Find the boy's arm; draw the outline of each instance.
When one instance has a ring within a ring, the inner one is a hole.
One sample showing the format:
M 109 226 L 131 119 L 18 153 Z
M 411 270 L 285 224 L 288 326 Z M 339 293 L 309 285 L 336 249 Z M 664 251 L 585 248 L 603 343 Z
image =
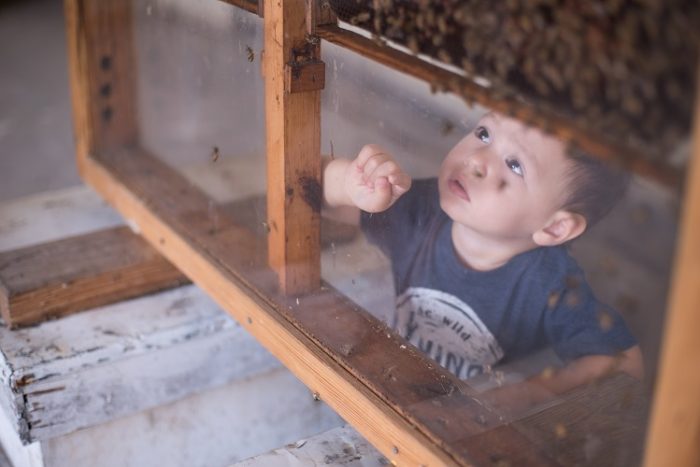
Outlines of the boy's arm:
M 573 361 L 562 368 L 551 372 L 546 371 L 523 382 L 490 390 L 483 394 L 482 398 L 499 412 L 507 416 L 512 416 L 527 408 L 551 399 L 570 390 L 621 370 L 639 380 L 643 379 L 643 363 L 641 351 L 637 344 L 616 356 L 598 355 L 584 356 Z

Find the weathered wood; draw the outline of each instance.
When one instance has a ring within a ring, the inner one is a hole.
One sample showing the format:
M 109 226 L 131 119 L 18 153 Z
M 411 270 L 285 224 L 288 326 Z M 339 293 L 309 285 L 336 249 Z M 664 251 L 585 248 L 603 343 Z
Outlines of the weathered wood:
M 618 373 L 604 378 L 592 384 L 580 387 L 532 409 L 517 420 L 463 440 L 462 447 L 468 451 L 477 465 L 505 465 L 512 466 L 527 465 L 570 466 L 615 466 L 639 465 L 642 453 L 642 444 L 649 400 L 638 381 L 625 374 Z M 507 428 L 515 429 L 516 433 L 508 432 Z
M 324 404 L 313 400 L 307 388 L 285 369 L 280 367 L 261 373 L 257 373 L 225 385 L 189 395 L 183 399 L 62 436 L 40 442 L 45 458 L 45 467 L 65 467 L 92 466 L 109 467 L 166 465 L 170 467 L 223 466 L 235 460 L 245 458 L 340 425 L 343 421 Z M 230 360 L 236 361 L 236 351 L 228 354 Z
M 700 93 L 698 93 L 695 109 L 693 135 L 693 150 L 688 172 L 679 240 L 676 252 L 671 291 L 660 360 L 660 368 L 647 443 L 644 465 L 649 466 L 671 465 L 681 467 L 697 466 L 700 458 L 700 374 L 697 363 L 700 359 L 700 340 L 697 335 L 700 324 L 700 219 Z
M 322 90 L 325 85 L 325 64 L 321 61 L 299 64 L 287 64 L 285 67 L 285 87 L 292 93 L 297 93 Z
M 291 294 L 315 290 L 320 284 L 319 222 L 322 199 L 321 187 L 320 128 L 320 94 L 318 90 L 292 93 L 287 83 L 285 68 L 321 59 L 318 44 L 307 43 L 304 0 L 265 0 L 264 53 L 263 61 L 265 88 L 267 159 L 267 186 L 269 238 L 269 263 L 278 275 L 281 289 Z
M 88 156 L 99 150 L 133 144 L 137 141 L 138 135 L 135 98 L 135 66 L 133 40 L 131 3 L 114 0 L 95 1 L 87 0 L 65 0 L 66 35 L 68 40 L 69 74 L 72 99 L 73 119 L 78 168 L 82 170 L 83 163 Z
M 316 33 L 316 25 L 337 24 L 337 18 L 330 7 L 328 0 L 306 0 L 306 20 L 307 34 L 314 36 Z
M 48 439 L 145 409 L 169 403 L 182 397 L 238 379 L 249 377 L 279 367 L 279 363 L 263 349 L 237 324 L 196 287 L 186 286 L 175 289 L 95 309 L 63 319 L 13 331 L 0 326 L 0 339 L 5 360 L 1 369 L 8 372 L 2 379 L 3 390 L 7 391 L 5 404 L 17 418 L 18 432 L 25 442 Z
M 15 437 L 18 451 L 23 451 L 19 437 L 20 432 L 26 441 L 38 439 L 46 449 L 45 441 L 72 433 L 79 428 L 93 427 L 148 408 L 170 404 L 176 399 L 242 379 L 256 381 L 260 375 L 274 369 L 281 370 L 281 365 L 198 289 L 189 286 L 91 310 L 82 314 L 15 331 L 0 326 L 0 441 L 6 448 L 14 437 L 5 437 L 4 429 Z M 81 186 L 0 203 L 0 250 L 26 246 L 64 236 L 85 233 L 113 225 L 122 219 L 88 187 Z M 260 212 L 264 212 L 264 198 L 256 197 L 225 204 L 226 208 L 260 222 Z M 301 411 L 312 399 L 309 392 L 291 411 Z M 243 451 L 249 454 L 278 445 L 260 440 L 258 451 Z M 285 395 L 276 398 L 282 404 L 290 395 L 285 385 Z M 271 436 L 284 426 L 267 429 Z M 59 391 L 43 391 L 54 387 L 65 387 Z M 344 235 L 357 233 L 343 229 Z M 308 408 L 302 418 L 310 416 Z M 337 234 L 332 241 L 339 242 Z M 309 429 L 317 423 L 315 418 Z M 131 449 L 138 449 L 138 442 Z
M 189 281 L 179 271 L 127 227 L 119 227 L 25 248 L 0 254 L 0 309 L 5 323 L 12 327 L 31 324 L 94 307 L 181 285 Z
M 348 426 L 341 426 L 319 434 L 307 439 L 301 439 L 296 442 L 263 454 L 235 463 L 229 467 L 264 467 L 290 465 L 301 467 L 306 466 L 316 466 L 322 462 L 326 465 L 347 465 L 353 467 L 375 467 L 389 462 L 354 430 Z
M 257 1 L 249 0 L 221 0 L 226 3 L 237 7 L 245 10 L 252 13 L 259 14 L 259 3 L 262 3 L 262 0 Z M 259 15 L 262 16 L 262 14 Z
M 347 328 L 353 323 L 332 327 L 333 335 L 324 335 L 324 329 L 306 329 L 303 333 L 288 321 L 288 317 L 307 305 L 307 297 L 285 299 L 278 291 L 277 279 L 266 263 L 265 243 L 251 235 L 247 228 L 240 227 L 235 218 L 218 215 L 218 228 L 213 232 L 206 208 L 208 200 L 194 187 L 153 158 L 143 153 L 136 155 L 124 152 L 95 161 L 89 179 L 123 213 L 137 222 L 144 236 L 159 250 L 214 298 L 310 388 L 345 418 L 356 426 L 377 446 L 399 462 L 416 463 L 420 460 L 428 465 L 451 465 L 453 460 L 395 411 L 396 401 L 388 405 L 383 398 L 393 396 L 390 388 L 377 392 L 388 395 L 381 398 L 359 381 L 334 359 L 348 359 L 338 354 L 331 356 L 308 336 L 321 340 L 327 345 L 351 342 L 356 350 L 365 347 L 360 339 L 381 339 L 389 344 L 380 358 L 375 357 L 370 363 L 388 368 L 397 361 L 410 360 L 404 367 L 414 367 L 432 382 L 425 390 L 418 381 L 413 400 L 434 397 L 434 391 L 452 390 L 455 398 L 463 395 L 446 382 L 440 386 L 440 375 L 444 374 L 422 355 L 411 355 L 400 347 L 400 340 L 380 322 L 374 321 L 340 297 L 339 308 L 349 320 L 354 316 L 356 329 Z M 316 312 L 314 321 L 323 325 L 332 321 L 329 314 L 325 319 Z M 321 291 L 326 295 L 335 293 L 331 288 Z M 159 203 L 158 199 L 169 199 L 169 203 Z M 392 454 L 395 446 L 400 454 Z
M 474 465 L 479 467 L 496 466 L 516 466 L 529 465 L 545 467 L 566 467 L 546 456 L 544 452 L 538 452 L 533 449 L 532 442 L 519 433 L 514 433 L 509 425 L 502 425 L 493 429 L 463 440 L 460 446 L 469 453 Z
M 435 89 L 442 91 L 449 91 L 463 97 L 468 102 L 481 104 L 495 111 L 510 115 L 551 132 L 565 141 L 573 141 L 584 150 L 604 160 L 621 163 L 638 174 L 672 187 L 678 187 L 683 179 L 680 170 L 661 163 L 649 161 L 630 149 L 607 141 L 604 135 L 594 135 L 567 119 L 536 108 L 525 102 L 500 96 L 488 88 L 449 70 L 432 64 L 413 55 L 385 45 L 380 45 L 361 35 L 341 28 L 336 25 L 330 24 L 316 26 L 316 34 L 323 39 L 353 51 L 376 62 L 425 81 Z
M 127 151 L 100 152 L 99 159 L 87 157 L 83 160 L 83 174 L 103 195 L 140 228 L 146 238 L 217 300 L 313 390 L 343 415 L 392 460 L 400 464 L 419 463 L 434 465 L 467 464 L 471 459 L 460 443 L 495 426 L 499 418 L 479 405 L 470 389 L 416 351 L 408 351 L 403 340 L 330 289 L 322 289 L 318 295 L 290 297 L 291 285 L 288 267 L 283 269 L 281 294 L 277 279 L 267 267 L 266 248 L 234 219 L 219 217 L 216 223 L 207 218 L 208 200 L 199 192 L 144 153 Z M 274 65 L 268 65 L 268 30 L 274 48 L 290 38 L 281 32 L 284 22 L 297 19 L 298 7 L 288 15 L 271 13 L 278 6 L 269 0 L 266 9 L 266 76 L 281 93 L 267 93 L 268 104 L 268 131 L 281 137 L 269 143 L 268 170 L 271 190 L 270 219 L 270 258 L 273 265 L 292 264 L 294 259 L 286 256 L 285 248 L 299 252 L 309 251 L 305 244 L 289 238 L 287 225 L 278 226 L 274 216 L 281 211 L 287 220 L 299 220 L 288 207 L 302 198 L 313 216 L 318 179 L 289 166 L 287 156 L 300 148 L 289 143 L 288 130 L 295 130 L 294 139 L 310 126 L 319 126 L 300 117 L 285 122 L 280 102 L 294 104 L 293 97 L 280 83 L 284 65 L 294 54 L 277 54 Z M 499 443 L 526 448 L 520 444 L 507 442 L 509 435 L 516 439 L 520 436 L 508 426 L 500 428 Z M 296 115 L 318 115 L 318 108 L 307 108 Z M 522 455 L 537 465 L 538 452 Z M 327 317 L 319 314 L 319 305 L 331 310 Z M 308 226 L 306 216 L 299 225 Z M 271 151 L 273 145 L 284 150 Z M 333 325 L 328 316 L 339 323 Z
M 577 388 L 548 403 L 543 407 L 511 424 L 541 451 L 546 452 L 562 466 L 572 465 L 610 467 L 639 465 L 643 452 L 642 447 L 650 400 L 639 382 L 626 374 L 618 373 L 591 384 Z
M 12 327 L 34 324 L 49 319 L 184 284 L 190 282 L 183 274 L 127 227 L 115 227 L 68 238 L 0 253 L 0 311 L 6 324 Z M 257 230 L 260 235 L 266 233 L 257 216 L 265 217 L 265 201 L 263 197 L 251 197 L 224 205 L 219 209 L 236 213 L 243 225 L 260 226 Z M 341 244 L 357 235 L 357 228 L 324 219 L 322 223 L 322 245 Z
M 469 464 L 469 452 L 461 447 L 463 440 L 499 425 L 501 419 L 480 403 L 470 388 L 410 346 L 390 329 L 331 288 L 326 286 L 311 295 L 288 296 L 280 293 L 275 275 L 266 265 L 265 244 L 240 225 L 234 215 L 216 214 L 216 226 L 207 212 L 208 200 L 197 188 L 144 152 L 134 154 L 127 150 L 93 159 L 88 179 L 125 215 L 138 225 L 145 238 L 216 300 L 324 401 L 328 403 L 389 458 L 399 463 L 434 465 Z M 507 445 L 508 436 L 522 436 L 507 426 L 501 438 Z
M 629 376 L 618 374 L 600 381 L 596 384 L 576 389 L 512 424 L 519 431 L 515 437 L 508 426 L 501 426 L 466 439 L 462 442 L 476 466 L 511 466 L 530 465 L 555 466 L 617 466 L 638 465 L 648 398 L 642 393 L 640 385 Z M 237 467 L 264 466 L 276 461 L 312 466 L 322 459 L 338 463 L 351 462 L 361 465 L 377 465 L 385 461 L 351 427 L 340 427 L 233 465 Z

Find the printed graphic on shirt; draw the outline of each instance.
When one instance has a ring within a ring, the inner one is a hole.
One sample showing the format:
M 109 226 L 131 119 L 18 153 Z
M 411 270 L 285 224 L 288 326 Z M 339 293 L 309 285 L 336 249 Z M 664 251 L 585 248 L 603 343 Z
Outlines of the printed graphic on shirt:
M 402 336 L 437 362 L 461 379 L 466 379 L 483 373 L 485 368 L 498 362 L 503 356 L 503 351 L 496 340 L 471 307 L 456 297 L 441 291 L 426 288 L 410 287 L 397 298 L 396 329 Z

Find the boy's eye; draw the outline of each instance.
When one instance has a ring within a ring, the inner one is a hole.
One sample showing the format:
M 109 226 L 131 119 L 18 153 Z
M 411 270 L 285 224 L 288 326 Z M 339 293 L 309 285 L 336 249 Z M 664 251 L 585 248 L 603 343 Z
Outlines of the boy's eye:
M 508 168 L 517 175 L 522 177 L 524 175 L 523 168 L 520 163 L 517 159 L 509 158 L 505 160 L 505 162 Z
M 490 143 L 490 136 L 488 131 L 485 127 L 481 126 L 480 126 L 475 129 L 474 134 L 479 140 L 486 144 Z

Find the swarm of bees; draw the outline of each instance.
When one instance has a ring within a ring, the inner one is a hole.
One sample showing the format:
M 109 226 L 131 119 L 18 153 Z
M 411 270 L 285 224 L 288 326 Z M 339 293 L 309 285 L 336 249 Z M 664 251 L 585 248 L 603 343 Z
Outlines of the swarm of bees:
M 427 54 L 443 62 L 460 67 L 468 76 L 486 79 L 499 95 L 528 102 L 537 107 L 565 116 L 598 134 L 625 146 L 644 148 L 647 157 L 662 158 L 689 132 L 693 109 L 700 38 L 700 2 L 693 0 L 593 0 L 582 2 L 563 0 L 507 0 L 500 2 L 481 0 L 402 1 L 398 0 L 329 0 L 338 17 L 365 29 L 378 36 L 403 44 L 413 52 Z

